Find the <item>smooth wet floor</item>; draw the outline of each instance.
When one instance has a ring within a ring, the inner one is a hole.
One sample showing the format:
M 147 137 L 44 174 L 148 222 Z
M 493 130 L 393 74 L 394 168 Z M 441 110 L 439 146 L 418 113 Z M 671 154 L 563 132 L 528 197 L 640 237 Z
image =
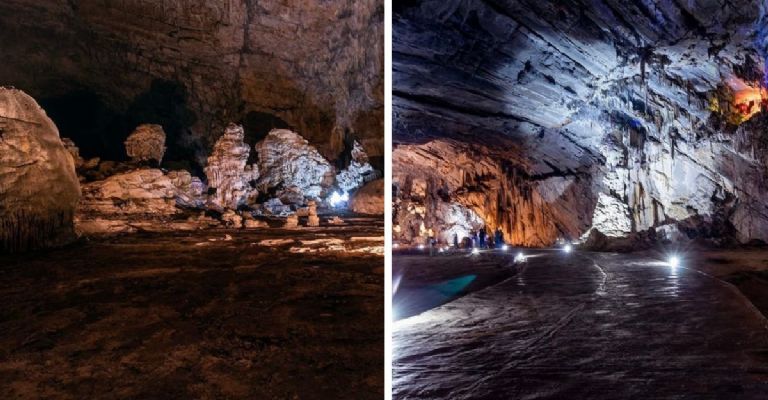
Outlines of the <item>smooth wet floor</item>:
M 733 288 L 719 280 L 684 266 L 674 269 L 659 260 L 632 255 L 540 251 L 520 267 L 515 276 L 416 316 L 398 321 L 394 328 L 393 391 L 395 399 L 466 398 L 501 399 L 768 399 L 768 332 L 765 319 Z M 501 263 L 514 256 L 496 251 Z M 435 264 L 438 269 L 441 261 L 437 258 Z

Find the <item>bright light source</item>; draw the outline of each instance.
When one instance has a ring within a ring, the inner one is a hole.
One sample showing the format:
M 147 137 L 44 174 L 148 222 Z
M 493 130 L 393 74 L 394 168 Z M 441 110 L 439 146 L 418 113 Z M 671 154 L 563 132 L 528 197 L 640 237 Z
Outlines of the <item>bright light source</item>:
M 334 192 L 331 196 L 328 201 L 332 207 L 336 207 L 342 203 L 346 203 L 349 199 L 349 196 L 347 192 L 342 193 L 344 194 L 339 194 L 338 192 Z
M 525 257 L 523 253 L 521 252 L 517 254 L 514 260 L 516 262 L 523 262 L 525 261 Z
M 570 253 L 572 250 L 572 246 L 571 244 L 567 244 L 563 247 L 563 251 L 567 253 Z
M 509 249 L 508 245 L 504 244 L 503 246 L 502 244 L 502 249 L 503 251 L 507 251 Z
M 397 243 L 393 243 L 393 248 L 398 248 L 399 246 L 399 244 Z
M 473 248 L 472 253 L 472 254 L 477 255 L 475 254 L 479 254 L 479 249 L 477 248 Z
M 441 253 L 442 253 L 446 250 L 444 248 L 440 248 L 439 251 Z
M 418 247 L 418 249 L 423 250 L 425 248 L 424 244 L 419 244 Z
M 670 258 L 669 256 L 668 262 L 669 266 L 673 268 L 677 268 L 679 265 L 680 261 L 678 257 L 676 256 L 671 256 Z

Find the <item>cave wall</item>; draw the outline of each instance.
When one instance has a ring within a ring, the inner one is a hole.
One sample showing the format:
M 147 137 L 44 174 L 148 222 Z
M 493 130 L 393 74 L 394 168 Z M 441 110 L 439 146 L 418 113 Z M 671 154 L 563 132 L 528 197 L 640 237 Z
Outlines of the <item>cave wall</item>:
M 767 125 L 764 99 L 766 40 L 765 5 L 760 1 L 526 1 L 426 1 L 405 2 L 396 8 L 393 19 L 393 80 L 394 139 L 395 145 L 424 147 L 432 141 L 447 139 L 495 151 L 497 162 L 511 163 L 522 174 L 505 189 L 513 204 L 544 176 L 579 176 L 588 193 L 576 208 L 585 212 L 561 217 L 542 211 L 541 230 L 555 232 L 551 227 L 574 226 L 582 235 L 593 228 L 608 236 L 623 237 L 673 223 L 693 236 L 731 238 L 743 242 L 753 239 L 768 240 L 768 209 L 764 203 L 767 183 L 764 138 Z M 458 196 L 464 205 L 477 208 L 483 217 L 496 214 L 494 203 Z M 505 211 L 513 226 L 527 218 L 525 214 Z M 408 159 L 402 166 L 395 162 L 395 176 L 409 175 Z M 547 208 L 533 196 L 535 209 Z M 540 234 L 540 238 L 554 238 L 553 234 Z
M 128 114 L 127 121 L 100 124 L 94 131 L 111 130 L 105 137 L 126 135 L 139 123 L 161 123 L 169 134 L 169 157 L 174 158 L 174 149 L 183 148 L 175 158 L 194 156 L 200 166 L 223 127 L 230 122 L 245 122 L 246 129 L 291 128 L 305 136 L 329 158 L 337 159 L 347 143 L 357 139 L 373 157 L 383 155 L 383 2 L 375 0 L 345 0 L 292 2 L 237 0 L 124 0 L 119 2 L 95 0 L 8 0 L 0 3 L 0 56 L 4 61 L 0 69 L 0 84 L 13 85 L 40 99 L 58 99 L 79 92 L 91 93 L 103 102 L 97 105 L 110 110 L 106 116 Z M 264 132 L 247 132 L 254 144 Z M 120 144 L 126 137 L 119 137 L 113 141 Z

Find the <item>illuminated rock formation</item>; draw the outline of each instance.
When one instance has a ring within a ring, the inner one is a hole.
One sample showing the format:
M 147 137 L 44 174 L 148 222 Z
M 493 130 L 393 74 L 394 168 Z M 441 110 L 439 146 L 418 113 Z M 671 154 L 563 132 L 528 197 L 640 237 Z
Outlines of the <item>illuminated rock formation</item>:
M 384 179 L 377 179 L 366 184 L 361 188 L 354 192 L 349 201 L 349 208 L 356 213 L 379 215 L 384 213 Z
M 176 188 L 176 204 L 183 207 L 198 208 L 204 208 L 207 198 L 205 192 L 206 188 L 203 182 L 198 177 L 192 176 L 188 171 L 181 170 L 177 171 L 170 171 L 167 175 Z
M 166 135 L 161 125 L 154 124 L 144 124 L 137 127 L 129 136 L 125 142 L 126 153 L 133 162 L 146 162 L 154 160 L 159 165 L 162 161 L 166 148 L 165 143 Z
M 317 199 L 326 194 L 326 190 L 333 184 L 334 176 L 334 169 L 326 159 L 305 139 L 295 132 L 283 129 L 270 131 L 266 138 L 255 145 L 259 160 L 258 167 L 260 174 L 258 181 L 258 188 L 262 191 L 272 193 L 286 204 L 292 204 L 303 203 L 305 198 Z
M 349 192 L 361 186 L 376 177 L 376 173 L 370 163 L 367 155 L 361 145 L 355 140 L 351 154 L 352 160 L 347 168 L 342 171 L 336 176 L 337 185 L 343 192 Z
M 642 2 L 617 2 L 608 9 L 592 2 L 580 7 L 513 1 L 496 4 L 448 0 L 403 4 L 393 17 L 394 78 L 394 184 L 402 190 L 403 205 L 424 207 L 424 228 L 439 232 L 447 226 L 438 219 L 440 204 L 458 204 L 475 211 L 491 230 L 498 226 L 513 244 L 548 245 L 559 239 L 575 239 L 595 230 L 607 238 L 648 238 L 674 224 L 685 238 L 711 239 L 717 242 L 768 240 L 768 207 L 763 200 L 768 194 L 768 164 L 765 158 L 765 57 L 768 51 L 766 7 L 758 1 L 739 0 L 722 9 L 699 3 L 661 5 L 652 11 Z M 436 38 L 450 38 L 451 46 L 441 46 Z
M 64 244 L 74 239 L 73 218 L 80 191 L 72 157 L 60 139 L 57 128 L 33 98 L 16 89 L 0 87 L 0 251 L 13 252 Z
M 208 181 L 208 186 L 212 192 L 209 199 L 209 205 L 214 208 L 223 209 L 235 209 L 246 204 L 246 200 L 253 190 L 251 184 L 258 176 L 258 170 L 250 166 L 246 165 L 250 151 L 249 146 L 243 142 L 244 134 L 242 126 L 231 124 L 226 127 L 224 134 L 217 141 L 208 159 L 205 171 Z
M 71 139 L 67 138 L 61 138 L 63 144 L 68 153 L 71 155 L 75 168 L 77 169 L 84 165 L 85 161 L 79 154 L 79 149 L 76 145 Z

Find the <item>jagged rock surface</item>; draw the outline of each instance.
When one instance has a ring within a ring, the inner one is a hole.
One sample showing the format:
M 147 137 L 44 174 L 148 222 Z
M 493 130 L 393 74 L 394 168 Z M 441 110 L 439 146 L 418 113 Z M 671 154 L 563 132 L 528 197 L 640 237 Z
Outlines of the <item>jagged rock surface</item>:
M 395 153 L 402 153 L 393 163 L 395 183 L 407 188 L 409 176 L 429 187 L 424 203 L 428 210 L 442 197 L 473 209 L 492 227 L 500 225 L 514 244 L 547 245 L 560 238 L 574 239 L 593 228 L 608 237 L 626 237 L 674 222 L 691 237 L 733 237 L 742 242 L 757 239 L 768 241 L 768 208 L 764 201 L 768 179 L 764 134 L 768 126 L 764 101 L 765 59 L 768 50 L 766 6 L 757 0 L 736 0 L 719 5 L 708 2 L 534 2 L 524 1 L 492 2 L 438 1 L 434 0 L 398 5 L 393 18 L 393 100 Z M 441 143 L 457 143 L 475 150 L 473 163 L 441 159 L 453 153 L 434 148 Z M 443 166 L 455 179 L 416 170 Z
M 377 179 L 366 184 L 361 188 L 354 192 L 349 201 L 349 206 L 352 211 L 363 214 L 379 215 L 384 213 L 384 179 Z
M 304 202 L 304 198 L 317 199 L 324 195 L 326 190 L 332 186 L 334 178 L 334 169 L 326 159 L 308 141 L 298 134 L 289 130 L 279 129 L 270 131 L 266 138 L 255 145 L 259 160 L 258 169 L 261 173 L 258 179 L 258 188 L 263 191 L 273 193 L 285 203 L 295 204 Z
M 345 132 L 359 140 L 371 155 L 383 156 L 383 60 L 384 6 L 381 0 L 332 0 L 319 2 L 253 1 L 212 0 L 208 1 L 127 1 L 109 2 L 42 0 L 0 1 L 0 59 L 5 60 L 0 73 L 0 81 L 16 85 L 36 97 L 70 93 L 85 89 L 98 94 L 119 113 L 147 101 L 155 83 L 177 87 L 184 102 L 173 107 L 184 107 L 190 124 L 174 138 L 169 126 L 164 126 L 169 136 L 169 147 L 181 146 L 197 151 L 199 165 L 203 166 L 210 146 L 229 121 L 249 120 L 258 125 L 277 120 L 300 131 L 330 159 L 342 152 Z
M 166 148 L 165 144 L 166 135 L 161 125 L 154 124 L 142 124 L 135 129 L 128 137 L 125 142 L 126 153 L 133 162 L 146 162 L 154 160 L 159 165 L 162 161 Z
M 177 189 L 172 180 L 159 169 L 138 169 L 130 172 L 113 175 L 106 179 L 86 184 L 82 188 L 83 196 L 80 206 L 80 214 L 91 216 L 95 215 L 106 216 L 139 214 L 162 215 L 171 215 L 177 213 L 176 202 L 176 195 Z
M 206 192 L 206 187 L 199 177 L 192 176 L 188 171 L 181 170 L 177 171 L 170 171 L 167 175 L 176 189 L 176 202 L 179 206 L 191 208 L 204 208 L 207 199 Z
M 212 207 L 222 209 L 235 209 L 246 204 L 248 197 L 254 190 L 250 183 L 258 177 L 258 170 L 251 166 L 247 165 L 250 149 L 248 145 L 244 143 L 244 131 L 241 125 L 230 124 L 216 143 L 205 167 L 205 171 L 208 181 L 208 187 L 216 191 L 210 195 L 209 203 Z
M 337 185 L 343 192 L 349 192 L 376 178 L 377 176 L 376 172 L 369 162 L 368 156 L 362 146 L 355 140 L 351 154 L 351 161 L 348 167 L 339 173 L 336 177 Z
M 73 219 L 80 192 L 73 159 L 60 139 L 57 128 L 32 97 L 19 90 L 11 88 L 0 87 L 0 251 L 13 252 L 64 244 L 75 239 Z

